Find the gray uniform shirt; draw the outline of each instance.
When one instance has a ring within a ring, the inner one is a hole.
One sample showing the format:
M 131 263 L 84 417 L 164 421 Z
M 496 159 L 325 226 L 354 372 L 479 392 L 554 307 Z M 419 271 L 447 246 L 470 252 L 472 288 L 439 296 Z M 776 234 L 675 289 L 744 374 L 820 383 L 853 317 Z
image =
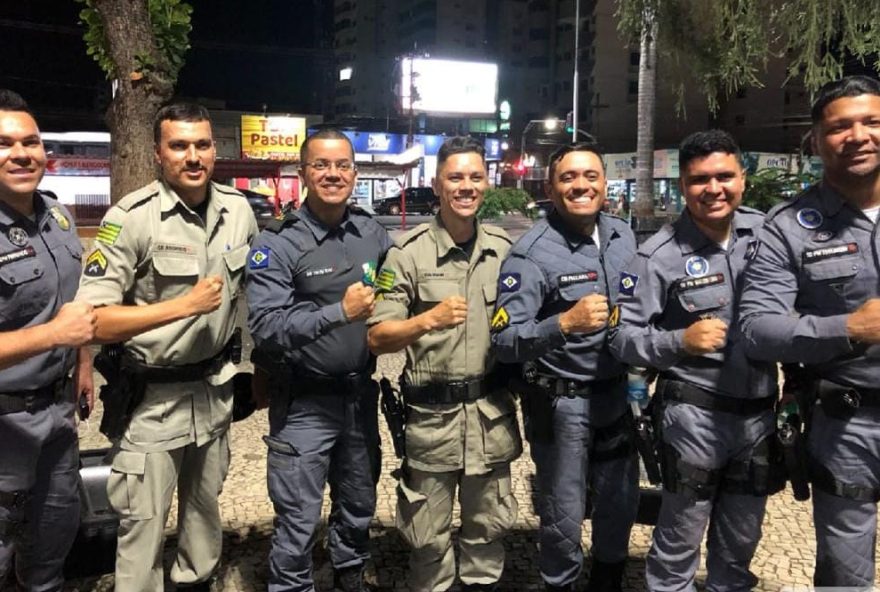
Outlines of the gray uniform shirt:
M 54 317 L 62 305 L 74 298 L 82 267 L 81 260 L 83 250 L 70 214 L 66 208 L 44 193 L 36 192 L 34 196 L 35 221 L 22 216 L 6 205 L 0 202 L 0 331 L 11 331 L 46 323 Z M 54 382 L 67 373 L 75 362 L 75 350 L 71 348 L 55 348 L 29 358 L 15 365 L 0 371 L 0 392 L 36 389 Z
M 860 211 L 851 207 L 828 186 L 821 184 L 810 188 L 794 200 L 779 205 L 770 212 L 757 254 L 746 273 L 741 305 L 741 328 L 746 338 L 748 355 L 757 359 L 804 363 L 824 378 L 844 385 L 876 388 L 880 382 L 880 346 L 851 343 L 846 334 L 846 317 L 869 299 L 878 297 L 878 281 L 880 241 L 876 225 Z
M 571 232 L 555 214 L 539 222 L 517 241 L 502 264 L 498 288 L 498 304 L 492 339 L 498 359 L 503 362 L 521 362 L 537 359 L 539 371 L 574 380 L 589 381 L 619 376 L 625 369 L 606 349 L 606 329 L 589 334 L 563 335 L 559 328 L 559 314 L 569 309 L 581 298 L 593 293 L 607 295 L 610 306 L 617 298 L 617 280 L 619 272 L 635 252 L 636 243 L 629 225 L 620 218 L 600 213 L 597 218 L 600 246 L 587 237 Z
M 674 224 L 665 226 L 640 247 L 636 256 L 621 274 L 619 308 L 613 315 L 610 345 L 613 354 L 628 364 L 658 369 L 671 377 L 723 395 L 744 398 L 761 398 L 775 393 L 775 366 L 753 364 L 747 360 L 741 336 L 736 333 L 737 311 L 737 295 L 740 291 L 743 271 L 758 247 L 758 232 L 764 220 L 763 213 L 742 206 L 734 214 L 729 242 L 726 250 L 705 236 L 694 223 L 689 212 L 685 211 Z M 684 331 L 693 323 L 706 318 L 718 318 L 728 325 L 727 343 L 720 351 L 698 356 L 686 354 L 683 344 Z
M 362 210 L 350 207 L 339 227 L 329 228 L 312 214 L 307 204 L 296 212 L 288 212 L 283 220 L 274 221 L 257 237 L 248 262 L 247 298 L 249 310 L 248 323 L 257 348 L 253 361 L 283 359 L 290 367 L 316 375 L 341 376 L 368 371 L 373 359 L 366 345 L 366 328 L 363 322 L 347 323 L 341 302 L 348 286 L 358 281 L 373 280 L 377 267 L 393 243 L 383 227 Z

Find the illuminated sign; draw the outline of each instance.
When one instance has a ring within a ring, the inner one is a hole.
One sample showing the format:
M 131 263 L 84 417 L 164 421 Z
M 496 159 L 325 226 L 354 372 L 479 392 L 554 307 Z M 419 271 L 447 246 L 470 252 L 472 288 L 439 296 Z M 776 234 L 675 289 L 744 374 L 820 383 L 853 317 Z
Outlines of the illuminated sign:
M 401 59 L 401 80 L 399 90 L 401 104 L 403 112 L 413 111 L 431 113 L 466 114 L 496 114 L 498 71 L 498 64 L 490 63 L 407 57 Z
M 305 140 L 306 122 L 305 118 L 282 116 L 241 115 L 241 121 L 242 137 L 241 135 L 242 158 L 277 160 L 298 160 L 301 144 Z

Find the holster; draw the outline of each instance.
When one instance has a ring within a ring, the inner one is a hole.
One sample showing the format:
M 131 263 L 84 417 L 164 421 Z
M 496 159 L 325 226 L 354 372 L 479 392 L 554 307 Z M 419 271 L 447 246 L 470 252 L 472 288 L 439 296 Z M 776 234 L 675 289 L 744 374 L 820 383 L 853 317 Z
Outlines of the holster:
M 530 383 L 523 378 L 514 376 L 511 380 L 511 390 L 521 396 L 526 436 L 529 442 L 549 443 L 553 441 L 553 415 L 556 397 L 546 389 L 535 384 Z
M 662 475 L 660 465 L 659 456 L 657 452 L 658 448 L 658 436 L 655 434 L 652 417 L 648 414 L 644 414 L 637 417 L 633 417 L 633 428 L 635 435 L 635 443 L 645 469 L 646 474 L 650 483 L 654 485 L 659 485 L 662 481 Z
M 107 382 L 101 387 L 99 396 L 103 404 L 104 410 L 100 426 L 101 433 L 111 440 L 117 440 L 123 436 L 135 409 L 142 401 L 145 393 L 146 381 L 138 380 L 134 373 L 123 367 L 122 359 L 124 354 L 124 346 L 120 343 L 103 345 L 94 362 L 95 368 L 100 372 Z
M 382 377 L 379 382 L 381 393 L 381 409 L 384 416 L 391 435 L 394 451 L 397 458 L 405 458 L 405 442 L 406 408 L 398 392 L 396 393 L 387 377 Z

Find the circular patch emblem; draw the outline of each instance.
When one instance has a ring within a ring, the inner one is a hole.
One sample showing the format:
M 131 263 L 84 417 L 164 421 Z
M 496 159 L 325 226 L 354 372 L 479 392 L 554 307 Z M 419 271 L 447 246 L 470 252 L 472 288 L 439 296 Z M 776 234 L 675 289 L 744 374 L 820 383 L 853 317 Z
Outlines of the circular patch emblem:
M 819 242 L 826 242 L 834 238 L 835 234 L 833 231 L 828 230 L 824 230 L 816 233 L 814 237 L 814 241 Z
M 709 264 L 707 260 L 700 256 L 692 256 L 686 262 L 685 269 L 688 276 L 695 277 L 699 277 L 705 275 L 709 272 Z
M 27 232 L 23 229 L 19 227 L 11 227 L 8 231 L 7 235 L 9 240 L 12 244 L 16 246 L 21 247 L 25 246 L 28 242 L 28 236 Z
M 796 216 L 797 222 L 803 227 L 809 229 L 816 229 L 823 223 L 824 219 L 822 215 L 818 210 L 811 208 L 806 208 L 799 210 Z

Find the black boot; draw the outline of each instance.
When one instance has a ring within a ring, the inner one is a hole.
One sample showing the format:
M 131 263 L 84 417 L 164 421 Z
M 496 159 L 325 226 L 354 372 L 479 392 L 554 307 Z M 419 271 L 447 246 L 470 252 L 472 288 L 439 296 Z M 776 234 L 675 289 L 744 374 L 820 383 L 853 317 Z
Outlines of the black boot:
M 364 582 L 364 565 L 358 565 L 334 571 L 334 588 L 339 591 L 344 592 L 370 592 L 374 589 Z
M 594 559 L 588 585 L 586 591 L 589 592 L 622 592 L 622 581 L 625 565 L 625 560 L 613 563 L 606 563 Z

